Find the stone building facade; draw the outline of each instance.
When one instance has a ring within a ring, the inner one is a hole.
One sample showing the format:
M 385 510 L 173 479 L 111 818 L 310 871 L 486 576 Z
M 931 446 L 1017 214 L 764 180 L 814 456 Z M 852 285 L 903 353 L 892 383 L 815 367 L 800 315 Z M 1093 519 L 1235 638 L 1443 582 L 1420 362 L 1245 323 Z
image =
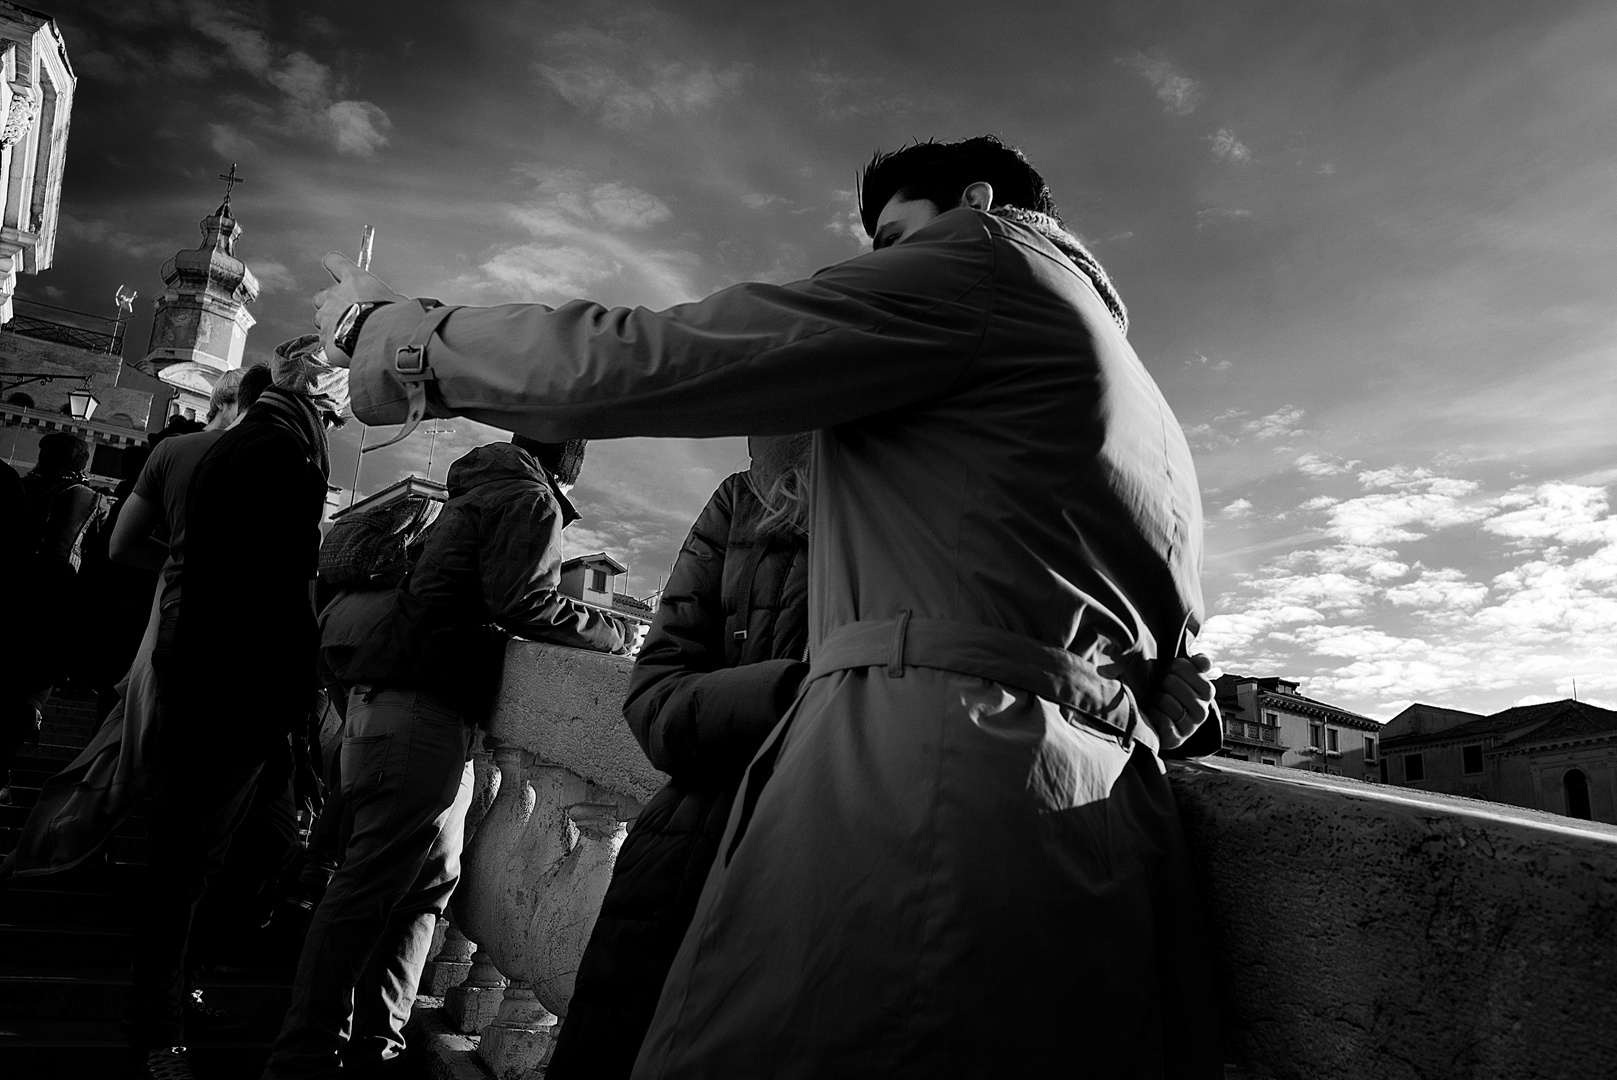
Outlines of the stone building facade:
M 1562 700 L 1517 707 L 1487 716 L 1415 703 L 1392 719 L 1384 731 L 1382 771 L 1387 782 L 1416 789 L 1477 798 L 1580 818 L 1617 824 L 1617 712 L 1573 700 Z
M 1382 726 L 1378 720 L 1299 694 L 1297 682 L 1275 677 L 1254 677 L 1225 674 L 1216 681 L 1216 696 L 1223 719 L 1224 748 L 1220 755 L 1253 762 L 1373 781 L 1379 779 L 1379 742 Z
M 76 81 L 59 28 L 47 15 L 12 3 L 0 2 L 0 189 L 4 201 L 0 211 L 0 322 L 9 322 L 18 273 L 36 273 L 51 266 L 56 236 L 67 141 Z

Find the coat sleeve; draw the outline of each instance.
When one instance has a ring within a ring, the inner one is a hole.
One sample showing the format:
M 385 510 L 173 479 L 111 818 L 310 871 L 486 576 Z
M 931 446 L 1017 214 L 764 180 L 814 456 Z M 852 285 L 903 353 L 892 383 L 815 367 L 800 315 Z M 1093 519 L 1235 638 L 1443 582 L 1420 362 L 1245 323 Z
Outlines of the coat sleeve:
M 792 700 L 808 666 L 791 660 L 772 660 L 735 667 L 725 667 L 722 583 L 735 486 L 740 475 L 730 477 L 712 497 L 688 535 L 668 581 L 652 627 L 637 659 L 624 707 L 625 718 L 653 765 L 681 781 L 728 783 L 738 778 Z
M 369 424 L 402 422 L 406 397 L 393 371 L 395 352 L 423 335 L 436 380 L 428 400 L 430 415 L 461 415 L 539 439 L 782 434 L 822 428 L 937 397 L 952 388 L 976 353 L 992 310 L 993 238 L 969 210 L 951 212 L 902 243 L 837 264 L 804 281 L 785 285 L 742 283 L 697 302 L 657 312 L 576 301 L 555 309 L 533 304 L 424 313 L 414 304 L 389 304 L 370 315 L 351 365 L 351 385 L 356 413 Z
M 596 607 L 585 605 L 559 593 L 562 521 L 555 502 L 535 493 L 508 501 L 484 515 L 479 542 L 479 563 L 484 599 L 495 622 L 505 629 L 526 639 L 619 654 L 627 650 L 627 620 Z

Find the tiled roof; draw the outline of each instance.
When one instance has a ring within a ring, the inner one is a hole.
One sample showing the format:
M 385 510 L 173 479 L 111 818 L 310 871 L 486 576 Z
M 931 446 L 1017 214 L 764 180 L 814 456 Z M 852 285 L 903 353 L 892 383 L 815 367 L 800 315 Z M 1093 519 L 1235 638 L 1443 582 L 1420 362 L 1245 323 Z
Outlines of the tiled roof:
M 1463 724 L 1484 718 L 1483 714 L 1428 705 L 1421 703 L 1414 703 L 1392 718 L 1383 730 L 1383 739 L 1389 739 L 1403 737 L 1411 734 L 1413 729 L 1422 727 L 1421 736 L 1429 736 L 1443 730 L 1451 730 Z
M 1500 748 L 1571 739 L 1608 732 L 1617 733 L 1617 712 L 1592 706 L 1586 703 L 1565 700 L 1546 704 L 1555 708 L 1540 726 L 1507 742 L 1500 744 Z M 1547 706 L 1528 706 L 1542 711 Z
M 1617 730 L 1617 713 L 1568 699 L 1515 707 L 1434 732 L 1385 736 L 1383 742 L 1384 749 L 1430 743 L 1475 740 L 1525 727 L 1531 727 L 1504 745 L 1518 745 L 1547 738 L 1568 737 L 1544 735 L 1548 724 L 1561 725 L 1575 734 L 1590 731 Z M 1570 718 L 1562 725 L 1562 718 Z

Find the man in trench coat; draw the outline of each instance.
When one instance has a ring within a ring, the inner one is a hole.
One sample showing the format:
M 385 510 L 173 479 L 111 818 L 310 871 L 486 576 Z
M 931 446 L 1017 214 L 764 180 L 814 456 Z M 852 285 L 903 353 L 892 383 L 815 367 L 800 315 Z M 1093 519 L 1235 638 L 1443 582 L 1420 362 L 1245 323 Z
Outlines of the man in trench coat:
M 1197 898 L 1159 753 L 1191 733 L 1140 722 L 1155 669 L 1184 652 L 1201 622 L 1201 506 L 1190 454 L 1179 423 L 1126 340 L 1124 307 L 1102 270 L 1052 213 L 1047 187 L 1018 151 L 987 138 L 910 147 L 874 161 L 862 180 L 863 221 L 876 249 L 790 285 L 743 284 L 662 312 L 574 303 L 473 308 L 410 302 L 335 254 L 325 262 L 339 282 L 315 299 L 329 355 L 350 354 L 355 412 L 369 423 L 400 423 L 408 412 L 465 416 L 544 440 L 813 432 L 809 673 L 798 699 L 754 761 L 635 1069 L 635 1077 L 1015 1076 L 1208 1077 L 1221 1075 L 1217 1012 Z

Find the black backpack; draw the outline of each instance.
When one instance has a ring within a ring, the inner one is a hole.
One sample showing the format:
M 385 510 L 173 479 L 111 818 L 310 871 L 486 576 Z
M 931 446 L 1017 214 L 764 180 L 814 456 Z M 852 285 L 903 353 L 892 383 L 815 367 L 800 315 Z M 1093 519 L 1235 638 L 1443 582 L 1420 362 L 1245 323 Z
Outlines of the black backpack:
M 350 513 L 335 522 L 322 543 L 318 566 L 319 579 L 326 585 L 339 589 L 378 589 L 395 587 L 405 578 L 412 561 L 411 547 L 436 518 L 443 505 L 439 500 L 423 496 L 410 496 L 381 506 Z

